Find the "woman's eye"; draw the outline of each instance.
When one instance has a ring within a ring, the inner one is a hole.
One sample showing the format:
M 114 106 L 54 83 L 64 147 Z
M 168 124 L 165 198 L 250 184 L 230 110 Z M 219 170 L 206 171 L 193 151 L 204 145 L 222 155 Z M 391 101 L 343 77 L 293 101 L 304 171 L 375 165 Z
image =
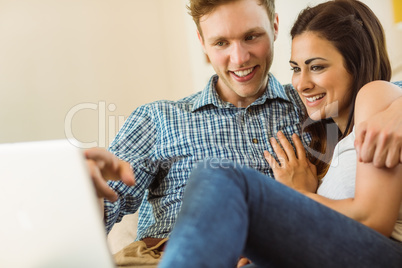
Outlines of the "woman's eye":
M 298 67 L 292 67 L 291 70 L 296 73 L 299 72 L 300 72 L 300 68 Z
M 311 69 L 313 71 L 319 71 L 323 69 L 325 67 L 321 66 L 312 66 Z

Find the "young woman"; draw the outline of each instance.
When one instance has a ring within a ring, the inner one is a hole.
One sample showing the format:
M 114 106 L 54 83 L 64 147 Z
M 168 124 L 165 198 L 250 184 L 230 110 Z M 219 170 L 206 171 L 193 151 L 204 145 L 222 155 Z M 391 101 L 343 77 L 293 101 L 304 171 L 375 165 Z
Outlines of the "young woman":
M 309 117 L 305 129 L 312 139 L 307 155 L 299 138 L 293 135 L 296 152 L 282 133 L 278 133 L 279 143 L 272 137 L 271 144 L 277 160 L 268 152 L 264 155 L 274 171 L 276 181 L 257 172 L 234 163 L 207 161 L 200 163 L 193 172 L 186 189 L 182 210 L 170 239 L 160 267 L 235 267 L 238 256 L 243 255 L 250 259 L 256 267 L 402 267 L 402 164 L 391 169 L 377 168 L 372 164 L 357 162 L 354 147 L 354 125 L 381 111 L 402 95 L 401 90 L 388 82 L 391 76 L 390 66 L 385 46 L 384 32 L 377 18 L 367 6 L 356 0 L 334 0 L 303 10 L 292 29 L 292 53 L 290 63 L 294 72 L 292 82 L 304 103 Z M 334 122 L 338 128 L 334 134 L 329 126 Z M 331 135 L 336 137 L 336 142 L 332 143 Z

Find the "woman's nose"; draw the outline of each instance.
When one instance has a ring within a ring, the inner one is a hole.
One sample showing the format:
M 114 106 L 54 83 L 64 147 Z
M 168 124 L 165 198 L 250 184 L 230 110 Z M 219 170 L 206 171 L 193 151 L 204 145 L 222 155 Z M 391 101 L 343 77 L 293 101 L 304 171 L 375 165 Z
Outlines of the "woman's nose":
M 294 85 L 297 91 L 302 92 L 313 88 L 314 86 L 309 74 L 307 72 L 303 71 L 301 71 L 296 80 Z

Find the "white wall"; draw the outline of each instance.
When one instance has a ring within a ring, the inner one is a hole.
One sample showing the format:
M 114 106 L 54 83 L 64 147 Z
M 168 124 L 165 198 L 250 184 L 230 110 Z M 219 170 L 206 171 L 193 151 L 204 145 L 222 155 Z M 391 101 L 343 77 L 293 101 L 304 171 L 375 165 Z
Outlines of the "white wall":
M 195 34 L 195 26 L 185 9 L 185 0 L 0 0 L 0 143 L 7 142 L 66 138 L 68 132 L 89 146 L 107 146 L 118 130 L 118 120 L 123 121 L 138 105 L 159 99 L 177 99 L 203 89 L 213 70 L 206 62 Z M 289 30 L 298 12 L 310 2 L 317 3 L 323 1 L 291 0 L 276 0 L 280 23 L 280 34 L 275 46 L 275 56 L 272 71 L 282 83 L 290 82 L 290 72 L 288 62 L 290 54 Z M 391 1 L 364 0 L 380 18 L 386 30 L 390 55 L 394 67 L 402 63 L 402 30 L 396 30 L 392 23 Z M 394 79 L 402 79 L 402 73 Z
M 94 145 L 106 146 L 118 127 L 111 123 L 129 115 L 137 105 L 159 99 L 175 99 L 187 95 L 188 89 L 192 84 L 187 45 L 182 35 L 186 27 L 184 22 L 186 14 L 182 0 L 145 0 L 0 0 L 0 142 L 7 142 L 65 138 L 65 129 L 82 142 Z

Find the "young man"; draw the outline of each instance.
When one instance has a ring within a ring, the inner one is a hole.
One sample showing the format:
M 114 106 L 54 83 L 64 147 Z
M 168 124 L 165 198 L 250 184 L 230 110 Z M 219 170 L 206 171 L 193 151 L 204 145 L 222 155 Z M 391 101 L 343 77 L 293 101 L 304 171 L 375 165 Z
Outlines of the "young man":
M 135 213 L 139 208 L 138 241 L 116 255 L 118 265 L 135 265 L 143 261 L 145 254 L 155 266 L 158 262 L 160 246 L 170 234 L 181 206 L 183 191 L 190 173 L 196 163 L 207 158 L 212 158 L 216 166 L 224 167 L 228 160 L 236 162 L 241 166 L 246 165 L 268 175 L 274 175 L 263 155 L 264 149 L 273 152 L 269 144 L 269 138 L 275 136 L 280 129 L 291 141 L 290 136 L 294 133 L 300 134 L 300 121 L 303 116 L 303 106 L 296 92 L 290 85 L 282 86 L 269 72 L 273 57 L 273 45 L 278 33 L 278 17 L 275 13 L 273 0 L 253 0 L 221 1 L 191 0 L 189 8 L 197 27 L 199 39 L 217 75 L 212 76 L 204 90 L 178 101 L 159 101 L 141 106 L 132 113 L 110 147 L 110 151 L 121 160 L 117 160 L 108 153 L 94 149 L 86 152 L 99 196 L 108 198 L 115 202 L 105 201 L 105 221 L 108 232 L 125 214 Z M 104 184 L 103 174 L 106 179 L 122 177 L 122 181 L 111 182 L 110 185 L 118 196 Z M 132 253 L 137 246 L 143 247 L 142 256 L 136 257 Z M 133 178 L 130 172 L 131 167 L 135 175 L 136 185 L 129 187 L 122 182 L 133 185 Z M 309 136 L 304 136 L 305 144 L 309 142 Z M 367 150 L 368 159 L 373 153 Z M 378 124 L 378 120 L 369 124 Z

